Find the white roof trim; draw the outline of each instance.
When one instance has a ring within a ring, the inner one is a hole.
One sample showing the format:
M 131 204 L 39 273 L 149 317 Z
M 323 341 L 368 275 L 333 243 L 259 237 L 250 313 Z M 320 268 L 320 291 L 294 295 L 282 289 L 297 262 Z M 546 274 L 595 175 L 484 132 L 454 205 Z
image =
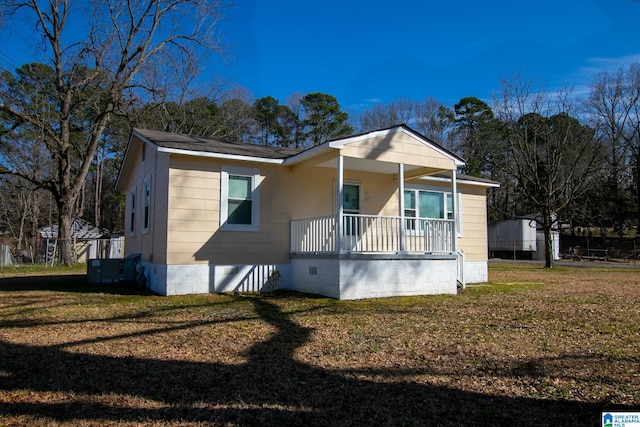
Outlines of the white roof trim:
M 176 154 L 192 156 L 216 158 L 232 160 L 238 160 L 254 162 L 276 164 L 284 164 L 284 159 L 272 159 L 259 157 L 227 154 L 221 153 L 186 150 L 171 148 L 160 147 L 158 146 L 156 151 L 171 154 Z

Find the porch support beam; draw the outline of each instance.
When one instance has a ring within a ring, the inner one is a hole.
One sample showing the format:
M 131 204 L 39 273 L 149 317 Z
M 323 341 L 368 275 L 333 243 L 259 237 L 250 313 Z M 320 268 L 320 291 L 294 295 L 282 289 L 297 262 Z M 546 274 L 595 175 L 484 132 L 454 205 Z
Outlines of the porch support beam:
M 399 205 L 399 215 L 400 219 L 399 234 L 400 232 L 399 241 L 399 247 L 400 253 L 404 253 L 406 251 L 405 246 L 406 233 L 405 230 L 406 226 L 405 219 L 404 188 L 404 164 L 400 163 L 398 166 L 398 177 Z
M 344 181 L 344 160 L 341 152 L 338 156 L 337 197 L 337 210 L 338 208 L 337 217 L 338 221 L 337 228 L 338 230 L 336 242 L 337 247 L 336 249 L 339 254 L 344 254 L 343 242 L 344 222 L 344 197 L 343 193 Z
M 422 167 L 424 168 L 414 169 L 416 170 L 406 171 L 404 174 L 404 181 L 427 176 L 433 175 L 444 172 L 448 171 L 445 169 L 438 169 Z M 400 177 L 399 174 L 393 176 L 394 181 L 399 181 Z
M 451 190 L 452 198 L 451 196 L 452 204 L 452 209 L 454 220 L 452 240 L 452 250 L 455 254 L 457 251 L 457 240 L 459 220 L 458 203 L 457 186 L 457 175 L 454 169 L 451 173 Z

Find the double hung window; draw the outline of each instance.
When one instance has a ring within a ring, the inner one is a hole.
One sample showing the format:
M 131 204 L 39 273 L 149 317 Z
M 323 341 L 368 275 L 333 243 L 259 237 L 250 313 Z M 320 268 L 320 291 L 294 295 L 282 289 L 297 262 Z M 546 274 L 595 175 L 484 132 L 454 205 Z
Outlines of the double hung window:
M 258 189 L 259 175 L 259 171 L 253 169 L 228 167 L 221 170 L 221 197 L 220 218 L 222 230 L 249 231 L 257 231 L 259 222 L 259 194 Z

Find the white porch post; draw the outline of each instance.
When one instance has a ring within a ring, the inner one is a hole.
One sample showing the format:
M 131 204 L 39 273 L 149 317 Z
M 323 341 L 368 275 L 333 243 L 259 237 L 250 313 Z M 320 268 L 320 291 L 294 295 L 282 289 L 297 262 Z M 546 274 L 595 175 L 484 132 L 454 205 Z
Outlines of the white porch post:
M 457 252 L 457 236 L 458 234 L 457 229 L 459 222 L 459 218 L 457 192 L 457 175 L 455 169 L 451 173 L 451 183 L 452 205 L 452 209 L 454 220 L 452 238 L 452 250 L 454 253 Z
M 404 189 L 404 164 L 400 163 L 398 166 L 398 178 L 399 200 L 399 214 L 400 220 L 399 233 L 400 233 L 399 240 L 399 249 L 401 253 L 405 253 L 405 244 L 406 234 L 405 230 L 406 226 L 405 217 Z
M 337 216 L 338 220 L 337 229 L 338 230 L 336 242 L 337 248 L 338 253 L 342 254 L 344 251 L 342 241 L 343 243 L 344 221 L 344 198 L 343 194 L 344 176 L 344 164 L 343 157 L 340 153 L 338 156 L 338 167 L 337 190 L 337 210 L 338 208 Z

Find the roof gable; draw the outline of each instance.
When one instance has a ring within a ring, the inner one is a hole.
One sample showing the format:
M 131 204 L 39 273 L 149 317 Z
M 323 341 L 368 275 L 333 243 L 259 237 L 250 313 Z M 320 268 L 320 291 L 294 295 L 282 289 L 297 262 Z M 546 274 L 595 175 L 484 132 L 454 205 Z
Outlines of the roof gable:
M 397 164 L 402 164 L 406 166 L 405 171 L 413 170 L 418 174 L 432 174 L 441 171 L 452 171 L 463 165 L 464 161 L 458 156 L 404 125 L 400 125 L 389 128 L 331 140 L 291 157 L 286 160 L 287 165 L 308 164 L 331 164 L 322 159 L 332 152 L 340 151 L 340 155 L 349 160 L 347 167 L 383 171 L 397 171 Z
M 392 127 L 346 137 L 338 138 L 328 141 L 328 145 L 332 147 L 341 149 L 353 145 L 368 146 L 373 147 L 376 142 L 383 141 L 399 141 L 403 140 L 417 147 L 423 146 L 432 150 L 440 156 L 454 161 L 459 165 L 464 165 L 464 160 L 457 155 L 405 125 L 398 125 Z M 385 145 L 380 143 L 379 150 L 393 148 L 392 144 Z

